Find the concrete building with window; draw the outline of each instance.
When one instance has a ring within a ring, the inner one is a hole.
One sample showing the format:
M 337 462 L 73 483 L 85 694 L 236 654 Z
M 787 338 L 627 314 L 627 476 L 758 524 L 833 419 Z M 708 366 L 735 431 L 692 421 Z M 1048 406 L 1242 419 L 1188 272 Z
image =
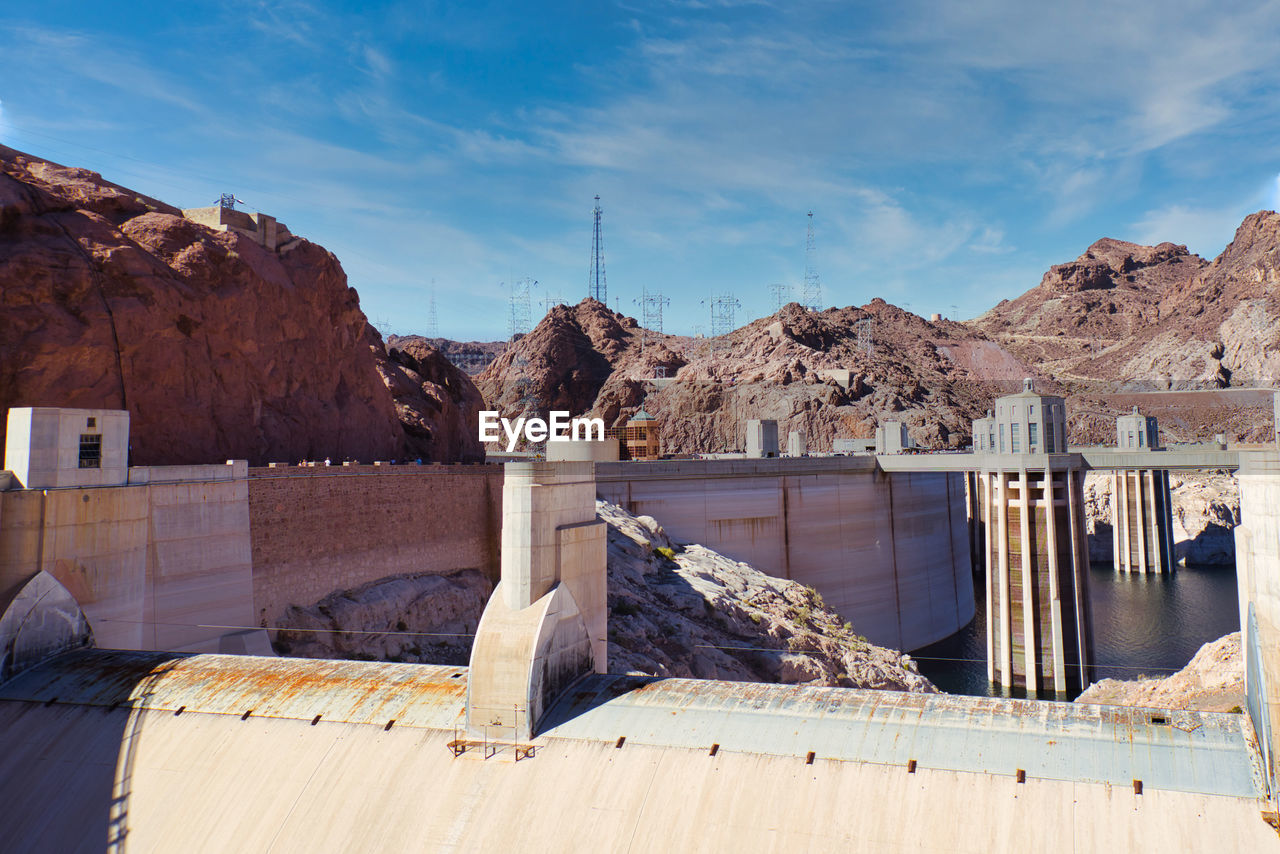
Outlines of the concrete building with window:
M 128 480 L 129 415 L 128 411 L 43 407 L 25 407 L 9 409 L 6 434 L 5 462 L 23 488 L 32 489 L 124 485 Z
M 996 432 L 996 453 L 1065 453 L 1067 449 L 1065 405 L 1063 398 L 1034 392 L 1032 379 L 1024 379 L 1023 392 L 998 398 L 995 404 L 994 417 Z
M 1119 417 L 1117 421 L 1117 447 L 1122 450 L 1160 450 L 1157 419 L 1152 416 L 1145 416 L 1140 414 L 1137 406 L 1134 406 L 1131 414 Z

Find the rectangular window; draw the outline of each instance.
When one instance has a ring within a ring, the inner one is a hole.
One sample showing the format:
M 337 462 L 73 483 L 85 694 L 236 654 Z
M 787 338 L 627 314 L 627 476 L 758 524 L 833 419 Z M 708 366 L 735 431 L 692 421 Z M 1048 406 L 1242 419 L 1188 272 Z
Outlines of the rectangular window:
M 999 424 L 999 453 L 1005 453 L 1005 424 Z
M 1128 431 L 1128 443 L 1127 447 L 1133 448 L 1134 444 L 1134 435 L 1133 431 Z
M 1038 440 L 1038 425 L 1034 423 L 1029 425 L 1028 436 L 1028 450 L 1035 453 Z
M 1144 434 L 1139 431 L 1138 438 L 1138 447 L 1143 449 L 1144 445 Z
M 101 467 L 101 434 L 81 434 L 79 444 L 79 469 L 96 469 Z
M 1020 424 L 1010 424 L 1010 449 L 1011 453 L 1020 453 Z

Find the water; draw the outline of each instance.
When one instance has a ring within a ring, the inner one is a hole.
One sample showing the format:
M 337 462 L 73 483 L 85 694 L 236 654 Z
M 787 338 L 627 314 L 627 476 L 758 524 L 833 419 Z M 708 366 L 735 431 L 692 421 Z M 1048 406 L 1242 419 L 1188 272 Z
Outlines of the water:
M 1105 678 L 1135 679 L 1142 675 L 1150 677 L 1167 675 L 1185 666 L 1203 644 L 1239 629 L 1236 577 L 1234 567 L 1198 566 L 1179 567 L 1169 575 L 1145 575 L 1116 573 L 1110 564 L 1096 564 L 1091 567 L 1089 594 L 1093 622 L 1095 661 L 1093 682 Z M 945 692 L 982 696 L 995 694 L 987 680 L 985 596 L 981 576 L 975 577 L 977 612 L 974 620 L 962 630 L 948 638 L 912 653 L 921 671 Z

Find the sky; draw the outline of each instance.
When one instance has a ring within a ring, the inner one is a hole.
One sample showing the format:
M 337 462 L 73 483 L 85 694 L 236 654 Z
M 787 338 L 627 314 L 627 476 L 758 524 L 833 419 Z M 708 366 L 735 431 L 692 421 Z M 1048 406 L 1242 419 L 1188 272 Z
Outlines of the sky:
M 549 300 L 575 302 L 587 295 L 594 196 L 601 197 L 609 306 L 638 317 L 642 290 L 666 296 L 665 332 L 707 333 L 712 299 L 729 294 L 739 302 L 738 324 L 772 312 L 775 282 L 800 295 L 810 210 L 823 305 L 862 305 L 877 296 L 926 316 L 971 317 L 1036 285 L 1049 265 L 1074 259 L 1099 237 L 1183 244 L 1207 258 L 1220 254 L 1245 214 L 1280 204 L 1280 4 L 1218 2 L 1028 4 L 1014 0 L 872 3 L 779 0 L 633 0 L 556 3 L 358 3 L 236 0 L 113 4 L 46 0 L 0 17 L 0 143 L 56 161 L 99 171 L 107 178 L 181 207 L 205 206 L 227 191 L 337 254 L 369 317 L 386 332 L 429 334 L 433 292 L 440 336 L 494 341 L 508 336 L 510 283 L 531 277 L 534 320 Z

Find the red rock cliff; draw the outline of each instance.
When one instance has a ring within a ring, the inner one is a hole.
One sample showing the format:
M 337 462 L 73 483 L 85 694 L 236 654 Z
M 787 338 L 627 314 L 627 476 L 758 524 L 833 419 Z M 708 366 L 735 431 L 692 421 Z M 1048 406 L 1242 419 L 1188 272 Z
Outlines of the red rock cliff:
M 475 418 L 478 398 L 466 375 L 440 367 L 454 393 L 447 423 L 437 423 L 437 411 L 400 412 L 388 386 L 428 382 L 418 373 L 388 359 L 378 334 L 370 327 L 336 257 L 321 246 L 287 234 L 274 252 L 241 235 L 216 231 L 184 219 L 178 209 L 114 184 L 89 171 L 64 167 L 0 146 L 0 414 L 14 406 L 62 406 L 129 409 L 131 416 L 131 462 L 142 465 L 195 463 L 245 457 L 253 463 L 307 459 L 454 459 L 481 456 L 474 430 L 461 430 L 458 423 Z M 431 396 L 428 389 L 400 388 L 409 407 Z

